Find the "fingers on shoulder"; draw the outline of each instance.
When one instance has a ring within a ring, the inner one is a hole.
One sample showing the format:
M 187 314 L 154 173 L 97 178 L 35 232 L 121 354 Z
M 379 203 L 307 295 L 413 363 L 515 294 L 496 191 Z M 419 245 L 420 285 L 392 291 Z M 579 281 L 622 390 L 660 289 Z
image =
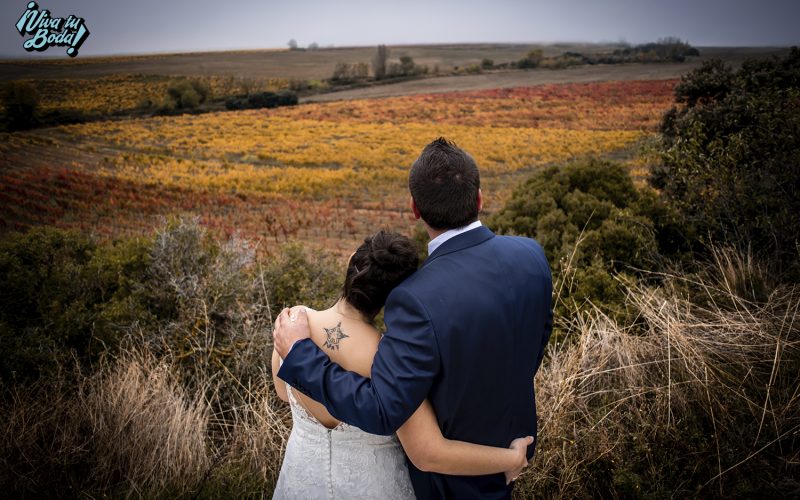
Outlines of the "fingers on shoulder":
M 289 311 L 290 311 L 290 316 L 295 317 L 299 315 L 305 315 L 306 313 L 306 307 L 302 305 L 297 305 L 292 307 Z
M 289 310 L 288 308 L 284 308 L 278 315 L 275 320 L 275 324 L 274 325 L 276 329 L 280 329 L 281 325 L 284 321 L 289 319 Z

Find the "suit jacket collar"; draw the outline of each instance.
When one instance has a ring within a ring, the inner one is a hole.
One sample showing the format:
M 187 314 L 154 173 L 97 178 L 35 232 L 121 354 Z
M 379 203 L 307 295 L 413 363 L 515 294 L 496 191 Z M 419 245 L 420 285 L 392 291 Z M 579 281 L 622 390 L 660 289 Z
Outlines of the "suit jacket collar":
M 493 232 L 485 226 L 480 226 L 476 228 L 455 236 L 446 241 L 437 248 L 423 263 L 423 267 L 432 261 L 441 256 L 462 250 L 481 243 L 495 236 Z

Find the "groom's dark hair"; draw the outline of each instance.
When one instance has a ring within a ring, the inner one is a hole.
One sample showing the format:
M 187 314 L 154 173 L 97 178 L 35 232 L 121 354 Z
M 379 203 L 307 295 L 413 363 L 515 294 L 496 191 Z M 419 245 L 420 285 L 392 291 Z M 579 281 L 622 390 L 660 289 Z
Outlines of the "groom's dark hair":
M 427 145 L 412 166 L 409 177 L 409 189 L 422 219 L 434 230 L 444 230 L 458 228 L 475 221 L 478 216 L 478 192 L 480 188 L 480 178 L 478 168 L 473 158 L 453 142 L 441 137 Z

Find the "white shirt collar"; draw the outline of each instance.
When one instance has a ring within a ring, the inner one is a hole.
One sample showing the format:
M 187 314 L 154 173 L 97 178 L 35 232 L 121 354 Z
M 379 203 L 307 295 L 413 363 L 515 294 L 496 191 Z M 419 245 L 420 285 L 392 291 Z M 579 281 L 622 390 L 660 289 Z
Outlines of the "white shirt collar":
M 468 225 L 454 229 L 448 230 L 428 242 L 428 254 L 430 255 L 440 246 L 448 240 L 460 234 L 482 226 L 481 220 L 477 220 Z

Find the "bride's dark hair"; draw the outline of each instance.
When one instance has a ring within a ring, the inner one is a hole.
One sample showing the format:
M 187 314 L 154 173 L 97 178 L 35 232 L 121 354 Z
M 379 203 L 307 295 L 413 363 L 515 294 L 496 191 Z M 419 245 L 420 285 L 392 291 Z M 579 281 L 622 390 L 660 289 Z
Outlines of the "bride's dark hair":
M 418 250 L 413 241 L 399 234 L 380 231 L 365 239 L 350 259 L 345 278 L 342 295 L 345 300 L 372 321 L 384 305 L 391 290 L 416 271 L 419 261 Z

